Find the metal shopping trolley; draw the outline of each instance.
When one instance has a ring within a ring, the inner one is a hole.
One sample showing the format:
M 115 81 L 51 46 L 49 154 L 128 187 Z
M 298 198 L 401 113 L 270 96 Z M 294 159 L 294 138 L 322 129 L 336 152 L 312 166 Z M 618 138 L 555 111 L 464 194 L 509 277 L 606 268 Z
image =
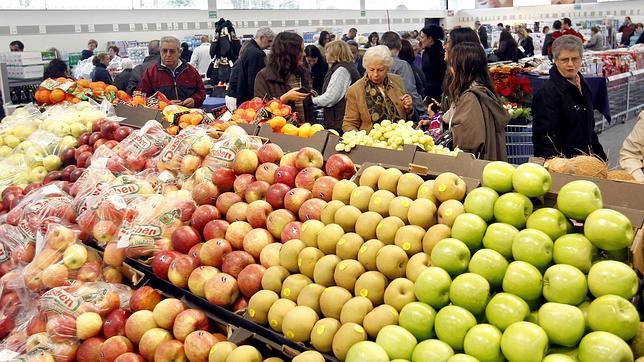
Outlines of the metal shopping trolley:
M 526 125 L 510 125 L 506 126 L 506 140 L 507 158 L 509 163 L 517 165 L 528 162 L 529 158 L 533 156 L 534 152 L 532 137 L 532 124 Z

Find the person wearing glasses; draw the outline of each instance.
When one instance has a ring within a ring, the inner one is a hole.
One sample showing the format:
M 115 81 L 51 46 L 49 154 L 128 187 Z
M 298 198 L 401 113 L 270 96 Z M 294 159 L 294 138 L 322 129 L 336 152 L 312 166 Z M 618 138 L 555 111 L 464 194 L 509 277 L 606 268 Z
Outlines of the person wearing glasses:
M 180 59 L 181 51 L 181 45 L 179 39 L 171 36 L 167 36 L 160 39 L 160 53 L 161 57 L 159 62 L 150 66 L 145 70 L 138 89 L 149 96 L 158 91 L 162 93 L 170 100 L 172 104 L 176 104 L 191 108 L 199 107 L 203 104 L 205 97 L 205 91 L 204 84 L 198 70 L 188 63 Z
M 582 40 L 573 35 L 563 35 L 555 40 L 552 45 L 554 65 L 550 70 L 550 78 L 534 95 L 532 107 L 533 113 L 533 132 L 534 154 L 537 157 L 551 158 L 556 156 L 573 157 L 577 155 L 587 154 L 594 155 L 606 161 L 606 155 L 595 131 L 592 95 L 589 86 L 579 71 L 582 63 L 583 45 Z

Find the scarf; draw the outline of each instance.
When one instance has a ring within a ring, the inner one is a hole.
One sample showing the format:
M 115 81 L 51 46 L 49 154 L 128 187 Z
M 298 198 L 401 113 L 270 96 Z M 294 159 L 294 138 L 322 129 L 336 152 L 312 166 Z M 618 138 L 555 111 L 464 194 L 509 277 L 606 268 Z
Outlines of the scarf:
M 387 77 L 385 77 L 383 84 L 384 92 L 381 92 L 378 86 L 367 77 L 365 88 L 366 95 L 365 96 L 367 107 L 371 116 L 371 120 L 373 124 L 379 123 L 383 120 L 397 121 L 401 116 L 399 115 L 394 103 L 390 98 L 386 96 L 386 91 L 392 85 L 390 85 Z

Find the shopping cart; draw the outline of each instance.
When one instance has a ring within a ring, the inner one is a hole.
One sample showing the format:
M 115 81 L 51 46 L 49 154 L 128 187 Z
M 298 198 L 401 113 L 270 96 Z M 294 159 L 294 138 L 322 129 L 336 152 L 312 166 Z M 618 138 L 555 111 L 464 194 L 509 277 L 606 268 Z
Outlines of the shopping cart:
M 534 153 L 532 138 L 532 124 L 528 125 L 510 125 L 506 126 L 506 140 L 507 158 L 509 163 L 517 165 L 528 162 L 529 159 Z

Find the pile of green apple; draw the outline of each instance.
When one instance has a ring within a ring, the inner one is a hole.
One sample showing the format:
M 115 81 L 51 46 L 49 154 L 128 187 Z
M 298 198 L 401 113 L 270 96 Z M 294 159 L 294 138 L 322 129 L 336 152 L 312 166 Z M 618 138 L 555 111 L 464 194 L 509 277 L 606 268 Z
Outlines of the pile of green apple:
M 627 343 L 639 332 L 639 313 L 629 300 L 637 293 L 638 278 L 632 268 L 623 262 L 634 237 L 632 222 L 618 211 L 603 209 L 601 193 L 595 183 L 579 180 L 564 186 L 557 196 L 557 208 L 542 207 L 543 196 L 550 190 L 552 181 L 549 172 L 535 163 L 515 167 L 502 161 L 487 164 L 482 179 L 484 185 L 467 193 L 464 181 L 455 174 L 445 173 L 430 181 L 413 174 L 371 165 L 360 173 L 358 183 L 341 180 L 333 188 L 332 200 L 322 210 L 320 220 L 308 220 L 302 225 L 300 239 L 289 240 L 280 247 L 262 250 L 262 255 L 273 262 L 262 278 L 262 289 L 249 300 L 249 316 L 258 323 L 266 324 L 295 342 L 309 342 L 318 351 L 334 354 L 339 360 L 372 362 L 396 360 L 421 361 L 633 361 L 634 355 Z

